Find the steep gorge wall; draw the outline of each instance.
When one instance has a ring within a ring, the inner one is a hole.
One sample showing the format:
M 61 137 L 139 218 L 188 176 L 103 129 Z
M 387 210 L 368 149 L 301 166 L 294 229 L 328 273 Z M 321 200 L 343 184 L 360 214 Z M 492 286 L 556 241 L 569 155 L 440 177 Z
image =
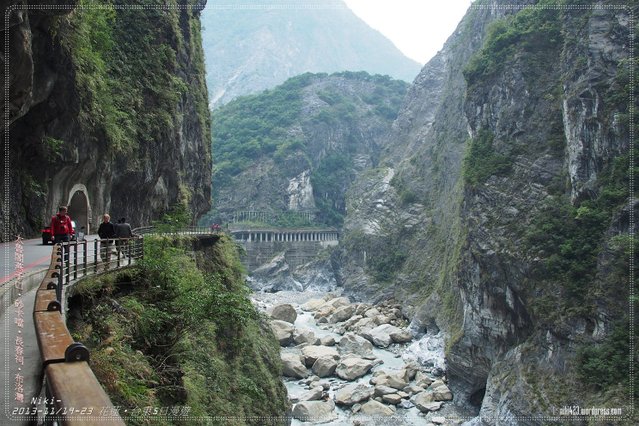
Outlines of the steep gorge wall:
M 67 204 L 78 190 L 87 197 L 89 211 L 85 212 L 74 203 L 70 214 L 81 222 L 90 222 L 94 232 L 102 213 L 109 212 L 118 217 L 126 216 L 133 225 L 150 223 L 175 204 L 184 204 L 196 216 L 208 209 L 210 197 L 210 133 L 199 18 L 202 2 L 192 6 L 183 1 L 142 9 L 146 2 L 113 2 L 114 9 L 97 8 L 88 2 L 74 3 L 63 9 L 49 6 L 24 8 L 25 2 L 4 2 L 3 10 L 12 5 L 8 28 L 10 77 L 9 108 L 9 182 L 2 180 L 3 195 L 8 193 L 9 208 L 0 219 L 6 228 L 2 238 L 12 239 L 17 233 L 27 236 L 35 234 L 60 204 Z
M 589 7 L 568 7 L 568 3 L 540 2 L 534 11 L 501 6 L 496 2 L 476 2 L 443 49 L 424 69 L 409 92 L 391 135 L 378 171 L 359 178 L 350 189 L 340 257 L 345 288 L 352 294 L 371 299 L 394 297 L 404 301 L 416 327 L 433 332 L 443 328 L 448 334 L 447 361 L 449 378 L 457 403 L 481 409 L 482 421 L 487 424 L 541 424 L 565 405 L 596 404 L 628 408 L 627 378 L 627 343 L 629 215 L 634 206 L 628 204 L 629 94 L 628 70 L 631 65 L 629 47 L 631 9 L 596 1 Z M 613 357 L 618 363 L 604 374 L 605 367 Z M 625 323 L 626 337 L 615 337 Z M 522 6 L 537 2 L 516 2 Z

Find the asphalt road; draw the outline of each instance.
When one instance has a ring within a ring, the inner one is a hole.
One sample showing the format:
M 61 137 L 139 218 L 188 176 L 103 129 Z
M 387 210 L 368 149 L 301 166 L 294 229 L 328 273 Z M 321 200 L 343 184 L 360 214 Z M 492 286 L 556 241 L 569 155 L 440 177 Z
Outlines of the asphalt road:
M 36 239 L 23 240 L 23 254 L 24 258 L 23 265 L 23 274 L 34 271 L 48 267 L 50 262 L 52 250 L 52 244 L 43 245 L 41 237 Z M 16 276 L 16 241 L 0 244 L 0 253 L 1 257 L 0 268 L 0 287 L 4 284 L 12 279 Z M 89 235 L 84 238 L 90 241 L 95 239 L 98 235 Z
M 52 245 L 42 245 L 42 238 L 23 240 L 23 253 L 24 259 L 23 263 L 24 273 L 45 268 L 49 266 L 52 250 Z M 6 243 L 2 243 L 1 246 L 2 261 L 0 265 L 0 286 L 16 276 L 16 241 Z

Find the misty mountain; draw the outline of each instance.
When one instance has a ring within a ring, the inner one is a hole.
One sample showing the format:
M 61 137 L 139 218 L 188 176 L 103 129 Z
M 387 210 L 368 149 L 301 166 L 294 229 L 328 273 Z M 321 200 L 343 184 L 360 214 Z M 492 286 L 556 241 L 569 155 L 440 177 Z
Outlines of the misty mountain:
M 420 70 L 421 65 L 405 56 L 383 35 L 370 27 L 353 13 L 342 0 L 331 0 L 320 2 L 299 1 L 295 7 L 273 0 L 243 0 L 232 5 L 221 0 L 213 0 L 208 3 L 201 16 L 203 27 L 203 46 L 205 53 L 207 68 L 206 78 L 212 107 L 226 103 L 238 96 L 259 92 L 265 89 L 272 88 L 291 77 L 307 72 L 367 71 L 372 74 L 382 74 L 411 83 Z

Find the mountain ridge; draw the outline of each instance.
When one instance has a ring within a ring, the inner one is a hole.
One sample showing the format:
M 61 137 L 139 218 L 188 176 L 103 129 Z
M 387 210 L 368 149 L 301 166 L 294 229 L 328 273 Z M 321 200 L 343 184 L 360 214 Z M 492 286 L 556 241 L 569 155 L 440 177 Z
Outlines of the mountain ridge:
M 288 78 L 308 72 L 316 73 L 320 72 L 365 71 L 374 74 L 385 74 L 397 79 L 411 82 L 421 69 L 421 65 L 405 56 L 393 43 L 358 17 L 340 0 L 334 0 L 323 3 L 321 7 L 310 7 L 317 3 L 299 2 L 294 9 L 275 0 L 260 2 L 243 0 L 234 8 L 227 8 L 222 1 L 210 1 L 202 13 L 203 33 L 203 44 L 207 59 L 207 80 L 210 96 L 210 106 L 216 107 L 229 101 L 237 96 L 259 92 L 282 83 Z

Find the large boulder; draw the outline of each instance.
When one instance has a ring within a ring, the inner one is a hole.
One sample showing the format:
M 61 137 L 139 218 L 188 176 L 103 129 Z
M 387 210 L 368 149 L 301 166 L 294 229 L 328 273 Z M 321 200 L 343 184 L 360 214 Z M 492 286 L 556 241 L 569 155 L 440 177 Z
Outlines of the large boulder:
M 325 304 L 327 300 L 323 299 L 312 299 L 302 305 L 301 308 L 305 311 L 315 311 Z
M 377 386 L 386 386 L 391 387 L 398 390 L 403 390 L 409 384 L 404 380 L 401 372 L 396 373 L 382 373 L 375 376 L 371 379 L 371 383 Z
M 335 412 L 335 403 L 330 400 L 328 401 L 304 401 L 295 405 L 292 413 L 294 418 L 302 421 L 317 422 L 328 422 L 337 419 L 337 415 Z
M 374 359 L 373 348 L 372 344 L 367 340 L 353 333 L 346 333 L 339 342 L 338 347 L 339 352 L 343 356 L 347 354 L 354 354 L 367 359 Z
M 285 346 L 289 345 L 292 341 L 292 337 L 294 329 L 293 325 L 287 322 L 279 320 L 271 320 L 270 325 L 276 338 L 279 342 L 281 346 Z
M 300 355 L 293 353 L 281 353 L 281 357 L 283 368 L 283 375 L 285 376 L 299 379 L 308 377 L 309 372 L 302 362 Z
M 354 315 L 344 322 L 343 327 L 348 330 L 349 330 L 359 321 L 364 318 L 360 315 Z
M 320 341 L 315 335 L 314 331 L 304 328 L 297 328 L 293 333 L 293 342 L 298 345 L 305 343 L 311 345 L 316 345 L 320 343 Z
M 364 415 L 373 417 L 376 416 L 392 416 L 395 412 L 391 408 L 384 404 L 374 400 L 370 400 L 361 406 L 359 413 Z
M 275 306 L 269 310 L 270 316 L 274 319 L 284 321 L 289 323 L 293 325 L 297 317 L 297 313 L 292 305 L 288 304 L 281 304 Z
M 384 395 L 397 393 L 399 391 L 396 389 L 388 386 L 382 385 L 376 385 L 374 389 L 374 396 L 377 397 L 383 397 Z
M 433 395 L 434 401 L 449 401 L 453 399 L 452 393 L 451 392 L 447 385 L 440 381 L 436 381 L 430 386 L 429 390 Z
M 395 393 L 391 394 L 387 394 L 382 396 L 382 398 L 383 402 L 394 405 L 398 405 L 402 400 L 402 398 L 399 394 Z
M 409 382 L 415 379 L 420 367 L 417 363 L 413 361 L 409 361 L 401 370 L 402 376 L 405 381 Z
M 435 381 L 431 378 L 425 373 L 419 370 L 416 374 L 415 379 L 415 383 L 419 386 L 426 388 L 432 384 Z
M 354 305 L 348 305 L 342 306 L 336 309 L 334 313 L 329 317 L 329 323 L 337 323 L 345 321 L 352 317 L 355 311 Z
M 349 357 L 342 359 L 335 370 L 335 374 L 341 379 L 351 381 L 363 376 L 367 374 L 376 363 L 370 360 L 365 360 L 365 359 L 353 356 L 349 356 Z
M 372 318 L 363 318 L 354 323 L 349 329 L 355 332 L 360 333 L 368 331 L 376 327 L 377 325 Z
M 307 346 L 302 349 L 302 355 L 304 359 L 304 362 L 307 367 L 311 367 L 315 363 L 317 359 L 324 357 L 331 357 L 334 359 L 339 359 L 339 354 L 334 347 L 318 346 Z
M 334 337 L 328 335 L 320 338 L 320 344 L 324 346 L 334 346 L 336 342 L 335 341 Z
M 415 384 L 411 384 L 407 386 L 403 389 L 403 390 L 411 395 L 419 394 L 420 393 L 424 391 L 424 388 Z
M 298 400 L 301 401 L 315 401 L 322 400 L 324 393 L 324 388 L 321 386 L 316 386 L 299 396 Z
M 442 402 L 438 402 L 434 401 L 432 392 L 422 392 L 412 397 L 411 402 L 422 412 L 427 413 L 431 411 L 436 411 L 441 408 Z
M 387 324 L 384 324 L 367 331 L 365 330 L 360 333 L 360 335 L 378 347 L 385 348 L 389 346 L 392 342 L 392 338 L 391 338 L 389 333 L 393 331 L 398 328 Z
M 336 308 L 330 305 L 325 304 L 315 311 L 314 315 L 313 315 L 315 320 L 319 323 L 328 323 L 328 318 L 335 312 Z
M 392 327 L 396 329 L 397 330 L 392 330 L 388 333 L 394 343 L 405 343 L 409 342 L 413 339 L 413 335 L 412 334 L 409 330 L 405 329 L 401 329 L 393 326 L 390 327 Z
M 325 305 L 326 306 L 331 306 L 336 309 L 341 308 L 339 307 L 347 306 L 351 304 L 348 298 L 346 297 L 339 297 L 327 301 Z
M 360 383 L 346 385 L 335 393 L 335 403 L 339 405 L 344 405 L 351 406 L 358 403 L 368 400 L 373 394 L 373 388 Z
M 312 370 L 314 374 L 321 378 L 332 376 L 335 372 L 336 368 L 338 364 L 337 360 L 331 356 L 319 357 L 312 365 Z

